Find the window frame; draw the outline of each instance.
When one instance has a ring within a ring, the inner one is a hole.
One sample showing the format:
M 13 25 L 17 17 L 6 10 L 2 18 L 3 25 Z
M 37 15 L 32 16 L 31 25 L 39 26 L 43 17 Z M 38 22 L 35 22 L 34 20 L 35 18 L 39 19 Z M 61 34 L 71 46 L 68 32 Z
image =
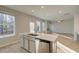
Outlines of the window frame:
M 0 12 L 1 13 L 7 15 L 13 16 L 14 18 L 13 29 L 13 33 L 10 34 L 0 35 L 0 38 L 3 38 L 15 36 L 15 16 L 13 15 L 11 15 L 7 13 Z

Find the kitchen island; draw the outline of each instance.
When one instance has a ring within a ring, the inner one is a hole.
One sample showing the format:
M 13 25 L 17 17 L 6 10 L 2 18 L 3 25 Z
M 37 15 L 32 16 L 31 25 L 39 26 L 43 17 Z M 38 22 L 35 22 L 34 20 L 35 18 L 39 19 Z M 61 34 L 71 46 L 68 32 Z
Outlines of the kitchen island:
M 20 37 L 21 41 L 20 42 L 21 42 L 21 47 L 27 50 L 27 51 L 29 51 L 29 52 L 33 52 L 33 53 L 39 53 L 39 50 L 41 47 L 39 47 L 40 46 L 40 42 L 45 42 L 49 44 L 49 47 L 47 48 L 49 50 L 49 52 L 53 52 L 53 53 L 57 52 L 57 47 L 56 47 L 57 40 L 56 39 L 58 38 L 59 35 L 55 33 L 54 33 L 51 35 L 51 34 L 45 34 L 45 33 L 21 33 Z M 26 41 L 26 40 L 28 40 Z M 47 46 L 48 46 L 48 45 Z

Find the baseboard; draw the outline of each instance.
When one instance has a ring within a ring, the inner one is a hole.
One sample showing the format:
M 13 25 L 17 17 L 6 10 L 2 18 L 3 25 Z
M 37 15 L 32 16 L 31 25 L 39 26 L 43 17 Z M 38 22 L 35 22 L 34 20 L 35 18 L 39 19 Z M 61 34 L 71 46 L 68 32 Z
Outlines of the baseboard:
M 8 46 L 13 44 L 18 43 L 17 39 L 16 41 L 13 41 L 0 45 L 0 48 Z

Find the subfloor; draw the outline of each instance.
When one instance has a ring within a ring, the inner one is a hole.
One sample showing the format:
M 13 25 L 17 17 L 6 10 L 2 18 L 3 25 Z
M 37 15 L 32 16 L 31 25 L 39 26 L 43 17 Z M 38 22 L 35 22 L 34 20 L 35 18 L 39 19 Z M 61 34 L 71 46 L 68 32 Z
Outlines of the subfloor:
M 7 47 L 0 48 L 0 53 L 29 53 L 27 51 L 22 48 L 20 48 L 18 44 L 12 44 L 14 45 L 5 46 Z M 58 48 L 57 51 L 57 53 L 65 53 L 63 51 Z

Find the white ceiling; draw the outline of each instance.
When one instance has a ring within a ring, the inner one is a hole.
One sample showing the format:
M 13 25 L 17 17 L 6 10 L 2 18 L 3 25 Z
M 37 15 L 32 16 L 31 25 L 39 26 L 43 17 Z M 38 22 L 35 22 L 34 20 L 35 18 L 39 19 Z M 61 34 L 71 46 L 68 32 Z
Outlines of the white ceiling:
M 32 15 L 33 15 L 46 20 L 59 20 L 64 19 L 62 20 L 71 19 L 72 18 L 75 13 L 76 13 L 78 8 L 79 8 L 79 6 L 69 5 L 45 5 L 44 8 L 41 8 L 41 5 L 4 5 L 7 7 L 18 11 Z M 34 12 L 31 11 L 34 10 Z M 61 13 L 59 13 L 60 10 Z

